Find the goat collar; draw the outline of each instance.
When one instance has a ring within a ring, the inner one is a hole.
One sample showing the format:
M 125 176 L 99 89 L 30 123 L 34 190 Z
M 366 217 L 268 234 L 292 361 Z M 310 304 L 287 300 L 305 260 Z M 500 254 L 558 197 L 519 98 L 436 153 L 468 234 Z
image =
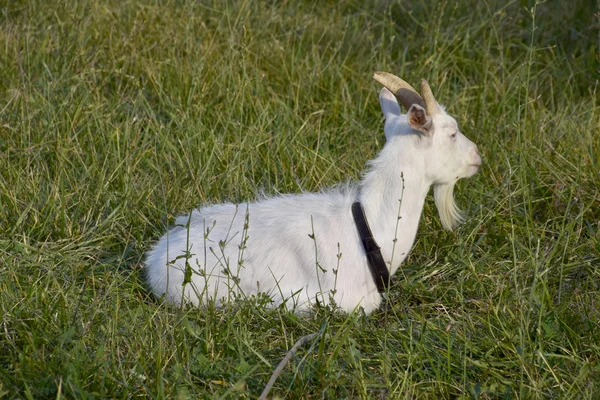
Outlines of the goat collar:
M 352 214 L 367 257 L 369 267 L 379 293 L 383 293 L 389 288 L 390 282 L 390 274 L 386 265 L 379 247 L 372 234 L 361 203 L 357 201 L 352 204 Z

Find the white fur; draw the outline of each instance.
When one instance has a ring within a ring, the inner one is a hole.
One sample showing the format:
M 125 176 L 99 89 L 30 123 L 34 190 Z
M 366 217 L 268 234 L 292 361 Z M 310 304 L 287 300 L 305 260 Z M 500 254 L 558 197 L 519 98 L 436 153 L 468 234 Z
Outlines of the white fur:
M 165 297 L 171 303 L 190 302 L 197 305 L 214 300 L 217 305 L 237 297 L 265 293 L 272 298 L 274 305 L 285 303 L 290 309 L 305 310 L 317 301 L 328 303 L 332 298 L 342 310 L 349 312 L 360 306 L 368 314 L 379 306 L 381 299 L 370 272 L 365 254 L 351 212 L 351 204 L 357 200 L 361 201 L 374 236 L 391 271 L 395 273 L 413 245 L 425 198 L 431 186 L 435 186 L 435 198 L 443 226 L 451 230 L 460 218 L 452 193 L 456 180 L 474 175 L 481 162 L 476 146 L 459 132 L 455 120 L 444 112 L 429 118 L 425 126 L 410 126 L 408 118 L 420 108 L 414 104 L 406 115 L 402 114 L 395 98 L 386 88 L 379 95 L 385 119 L 386 144 L 377 157 L 371 161 L 369 170 L 359 184 L 324 192 L 277 196 L 246 204 L 235 205 L 230 203 L 207 206 L 176 219 L 176 226 L 169 230 L 147 254 L 146 271 L 149 286 L 156 295 Z M 183 285 L 186 268 L 191 281 Z

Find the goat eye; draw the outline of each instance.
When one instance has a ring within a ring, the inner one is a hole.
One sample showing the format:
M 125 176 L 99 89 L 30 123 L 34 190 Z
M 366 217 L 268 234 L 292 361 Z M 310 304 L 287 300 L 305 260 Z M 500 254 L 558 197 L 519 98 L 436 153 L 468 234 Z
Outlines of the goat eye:
M 451 138 L 454 138 L 452 139 L 456 138 L 457 134 L 458 133 L 454 133 L 451 135 Z

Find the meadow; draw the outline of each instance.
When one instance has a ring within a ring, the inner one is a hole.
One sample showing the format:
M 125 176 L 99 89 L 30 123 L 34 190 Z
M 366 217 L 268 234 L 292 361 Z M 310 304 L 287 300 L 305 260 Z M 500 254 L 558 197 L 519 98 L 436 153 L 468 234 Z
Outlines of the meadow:
M 600 393 L 600 2 L 585 0 L 537 3 L 533 0 L 383 1 L 11 0 L 0 5 L 0 399 L 193 398 L 257 398 L 280 360 L 299 337 L 315 333 L 315 338 L 299 349 L 277 380 L 269 396 L 291 399 L 322 398 L 599 399 Z M 374 71 L 389 71 L 414 84 L 426 77 L 438 99 L 457 120 L 464 134 L 478 144 L 484 163 L 478 175 L 459 183 L 455 195 L 468 220 L 454 232 L 443 231 L 431 196 L 427 199 L 415 247 L 397 275 L 385 307 L 368 316 L 318 306 L 307 316 L 267 307 L 263 298 L 219 308 L 170 307 L 148 293 L 142 271 L 144 254 L 179 214 L 205 203 L 250 201 L 258 196 L 321 190 L 341 182 L 356 180 L 385 142 Z

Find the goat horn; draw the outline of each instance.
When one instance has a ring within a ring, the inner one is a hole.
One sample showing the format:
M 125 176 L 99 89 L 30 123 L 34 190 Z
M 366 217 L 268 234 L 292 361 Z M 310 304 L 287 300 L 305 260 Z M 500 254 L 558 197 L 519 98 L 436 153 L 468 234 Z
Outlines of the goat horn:
M 434 97 L 430 87 L 428 83 L 425 79 L 421 79 L 421 91 L 426 106 L 427 114 L 431 116 L 439 113 L 440 109 L 438 104 Z
M 424 101 L 420 94 L 409 84 L 400 78 L 392 74 L 385 72 L 375 72 L 373 78 L 393 93 L 400 103 L 408 110 L 413 104 L 417 104 L 426 109 Z

